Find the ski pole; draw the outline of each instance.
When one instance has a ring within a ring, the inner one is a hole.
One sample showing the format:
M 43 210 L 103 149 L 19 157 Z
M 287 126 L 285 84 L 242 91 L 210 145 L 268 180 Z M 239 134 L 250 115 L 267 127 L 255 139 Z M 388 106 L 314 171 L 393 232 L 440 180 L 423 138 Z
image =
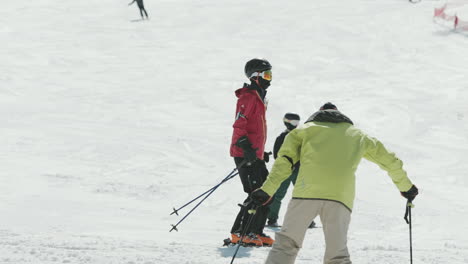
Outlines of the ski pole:
M 256 214 L 256 210 L 258 209 L 258 206 L 254 205 L 256 206 L 252 207 L 254 208 L 247 211 L 250 215 L 246 226 L 241 235 L 236 249 L 230 264 L 233 264 L 234 260 L 235 259 L 241 245 L 243 239 L 246 234 L 247 231 L 254 219 Z M 249 202 L 243 205 L 244 206 L 246 207 L 249 206 L 252 201 L 249 201 Z
M 173 208 L 173 212 L 169 215 L 175 214 L 178 215 L 178 211 L 182 209 L 193 202 L 214 189 L 215 189 L 220 185 L 234 177 L 238 174 L 237 170 L 247 162 L 245 160 L 239 164 L 239 166 L 233 169 L 218 185 L 216 185 L 210 189 L 200 195 L 187 203 L 179 208 L 177 209 Z M 233 174 L 234 173 L 236 174 Z
M 406 209 L 404 218 L 407 224 L 409 224 L 409 231 L 410 249 L 410 262 L 411 264 L 413 263 L 412 244 L 412 223 L 411 212 L 411 208 L 415 206 L 410 202 L 412 201 L 408 199 L 406 206 Z
M 187 218 L 197 207 L 213 193 L 221 184 L 218 184 L 218 185 L 212 188 L 207 195 L 186 214 L 177 224 L 173 225 L 171 225 L 172 227 L 169 232 L 173 231 L 174 230 L 178 231 L 177 226 Z M 231 178 L 235 176 L 236 174 L 231 177 Z
M 189 216 L 197 207 L 213 193 L 219 186 L 216 186 L 218 187 L 212 189 L 197 205 L 193 208 L 180 220 L 174 225 L 170 225 L 173 227 L 168 231 L 170 232 L 174 230 L 178 231 L 177 226 Z
M 188 212 L 177 224 L 173 225 L 171 225 L 172 227 L 169 232 L 173 231 L 174 230 L 178 231 L 177 226 L 189 216 L 197 207 L 213 193 L 221 184 L 234 177 L 237 173 L 233 175 L 231 174 L 233 173 L 246 163 L 245 159 L 244 161 L 241 162 L 238 167 L 236 167 L 228 176 L 230 177 L 227 177 L 221 181 L 221 183 L 217 185 L 210 190 L 205 193 L 207 193 L 205 197 Z
M 177 214 L 175 215 L 179 215 L 178 212 L 180 210 L 184 208 L 201 197 L 208 193 L 214 189 L 215 189 L 220 185 L 229 180 L 239 174 L 238 173 L 237 171 L 234 175 L 233 173 L 238 169 L 236 168 L 225 178 L 218 184 L 213 187 L 205 192 L 201 194 L 192 200 L 177 209 L 173 208 L 173 212 L 169 215 Z

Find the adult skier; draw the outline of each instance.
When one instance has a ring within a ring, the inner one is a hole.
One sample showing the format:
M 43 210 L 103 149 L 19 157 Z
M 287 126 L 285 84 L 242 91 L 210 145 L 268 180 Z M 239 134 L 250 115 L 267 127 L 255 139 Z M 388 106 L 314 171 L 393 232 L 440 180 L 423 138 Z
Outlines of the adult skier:
M 143 0 L 133 0 L 132 2 L 128 4 L 129 6 L 133 4 L 135 2 L 137 2 L 138 7 L 140 11 L 141 18 L 144 19 L 144 17 L 143 13 L 145 14 L 146 18 L 147 19 L 148 19 L 148 15 L 147 12 L 144 7 Z
M 254 191 L 251 196 L 254 201 L 259 204 L 265 204 L 284 180 L 291 174 L 292 168 L 300 159 L 301 166 L 293 193 L 293 197 L 289 204 L 281 231 L 276 234 L 276 241 L 266 260 L 265 264 L 293 264 L 303 241 L 308 226 L 311 220 L 319 215 L 323 226 L 326 247 L 324 258 L 324 264 L 350 264 L 351 262 L 347 247 L 347 233 L 355 195 L 355 172 L 362 157 L 374 163 L 387 172 L 396 186 L 404 197 L 411 201 L 417 196 L 418 190 L 408 177 L 401 160 L 396 157 L 394 153 L 389 152 L 380 141 L 367 135 L 359 129 L 355 128 L 352 121 L 338 110 L 330 109 L 317 111 L 307 120 L 305 124 L 289 133 L 279 153 L 268 178 L 261 188 Z
M 248 61 L 245 66 L 244 70 L 246 77 L 250 80 L 250 84 L 244 84 L 243 88 L 236 90 L 234 94 L 238 97 L 230 151 L 230 155 L 234 158 L 244 190 L 248 195 L 263 184 L 268 175 L 268 171 L 266 167 L 264 158 L 269 157 L 264 151 L 267 132 L 267 128 L 265 116 L 267 106 L 265 97 L 267 93 L 267 89 L 270 85 L 272 79 L 271 64 L 265 59 L 255 58 Z M 268 213 L 268 206 L 262 206 L 257 209 L 255 214 L 249 214 L 249 210 L 253 208 L 254 204 L 249 202 L 251 198 L 247 197 L 244 204 L 248 205 L 241 208 L 236 218 L 231 230 L 231 242 L 259 246 L 271 246 L 274 240 L 263 233 Z M 242 234 L 246 234 L 241 242 L 239 241 Z
M 275 193 L 273 197 L 272 202 L 269 206 L 269 213 L 267 219 L 267 226 L 272 227 L 280 227 L 277 221 L 279 217 L 279 213 L 281 206 L 281 202 L 286 194 L 290 184 L 295 184 L 300 165 L 300 161 L 294 165 L 293 173 L 285 180 L 283 182 Z M 286 136 L 299 125 L 300 117 L 297 113 L 286 113 L 283 118 L 284 125 L 286 126 L 286 130 L 279 135 L 276 139 L 274 144 L 273 153 L 274 159 L 277 159 L 279 151 L 283 143 Z M 309 228 L 315 227 L 315 223 L 316 222 L 312 221 Z

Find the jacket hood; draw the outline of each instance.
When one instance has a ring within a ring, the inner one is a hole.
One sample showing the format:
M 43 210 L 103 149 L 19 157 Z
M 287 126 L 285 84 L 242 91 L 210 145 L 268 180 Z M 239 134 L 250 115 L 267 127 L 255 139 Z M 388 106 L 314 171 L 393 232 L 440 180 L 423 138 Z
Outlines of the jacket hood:
M 312 122 L 325 122 L 336 123 L 340 123 L 344 122 L 349 124 L 354 125 L 350 118 L 349 118 L 337 110 L 333 110 L 329 109 L 331 110 L 321 110 L 316 112 L 311 116 L 309 117 L 305 123 Z
M 245 93 L 246 90 L 248 90 L 248 84 L 244 83 L 243 87 L 236 90 L 235 93 L 236 97 L 238 98 L 244 93 Z
M 265 98 L 267 91 L 261 88 L 254 84 L 250 84 L 244 83 L 244 85 L 242 88 L 238 89 L 234 92 L 238 99 L 241 95 L 249 90 L 254 91 L 258 92 L 257 93 L 260 97 L 262 101 L 265 101 Z

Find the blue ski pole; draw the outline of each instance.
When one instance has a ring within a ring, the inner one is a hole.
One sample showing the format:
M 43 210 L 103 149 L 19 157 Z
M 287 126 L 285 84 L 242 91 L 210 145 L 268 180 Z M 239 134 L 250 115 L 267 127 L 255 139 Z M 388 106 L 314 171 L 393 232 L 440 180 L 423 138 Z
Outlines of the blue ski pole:
M 172 227 L 169 232 L 173 231 L 174 230 L 178 231 L 177 226 L 189 216 L 201 203 L 205 200 L 220 186 L 227 181 L 231 179 L 237 175 L 236 171 L 246 163 L 246 161 L 243 161 L 239 166 L 235 168 L 229 173 L 227 177 L 226 177 L 218 184 L 212 188 L 196 198 L 177 210 L 175 208 L 173 213 L 176 213 L 178 216 L 177 211 L 181 209 L 190 203 L 201 197 L 206 194 L 206 196 L 187 213 L 177 224 L 173 225 L 171 225 Z
M 236 168 L 225 178 L 218 184 L 205 192 L 201 194 L 195 198 L 184 205 L 177 209 L 173 208 L 173 212 L 169 215 L 177 214 L 175 215 L 179 215 L 178 212 L 180 210 L 184 208 L 201 197 L 205 195 L 214 189 L 215 189 L 220 185 L 234 177 L 239 173 L 237 171 L 234 175 L 233 173 L 238 169 Z

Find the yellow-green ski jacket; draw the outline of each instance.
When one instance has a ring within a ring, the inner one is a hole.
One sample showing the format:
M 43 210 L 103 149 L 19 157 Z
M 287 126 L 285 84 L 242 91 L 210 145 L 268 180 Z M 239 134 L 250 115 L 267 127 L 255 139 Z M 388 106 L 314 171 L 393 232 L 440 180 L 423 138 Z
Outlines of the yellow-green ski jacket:
M 268 177 L 261 189 L 272 197 L 280 185 L 292 172 L 293 165 L 300 161 L 301 165 L 293 193 L 293 199 L 317 199 L 338 201 L 352 211 L 355 194 L 355 172 L 360 162 L 363 157 L 376 164 L 386 171 L 400 191 L 407 191 L 413 186 L 402 166 L 402 161 L 386 149 L 380 141 L 367 135 L 355 127 L 350 119 L 336 110 L 324 110 L 316 113 L 303 125 L 291 131 L 286 138 L 279 152 L 278 156 Z

